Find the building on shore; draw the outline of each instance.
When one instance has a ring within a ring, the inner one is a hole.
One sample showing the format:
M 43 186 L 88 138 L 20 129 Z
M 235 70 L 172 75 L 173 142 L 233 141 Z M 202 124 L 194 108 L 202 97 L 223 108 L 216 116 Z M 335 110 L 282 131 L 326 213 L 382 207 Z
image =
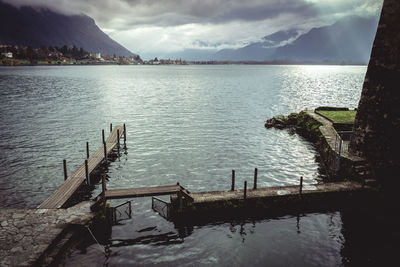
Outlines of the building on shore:
M 13 53 L 11 52 L 5 52 L 0 54 L 2 55 L 2 56 L 6 58 L 13 58 Z

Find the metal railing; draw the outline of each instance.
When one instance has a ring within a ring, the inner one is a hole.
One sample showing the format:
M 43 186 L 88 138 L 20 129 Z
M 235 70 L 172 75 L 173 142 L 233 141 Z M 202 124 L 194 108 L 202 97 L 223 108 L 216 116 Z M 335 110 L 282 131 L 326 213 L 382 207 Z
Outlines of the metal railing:
M 353 131 L 339 131 L 337 132 L 336 133 L 335 146 L 335 150 L 340 156 L 344 151 L 348 151 L 348 147 L 353 138 Z
M 163 200 L 156 197 L 152 197 L 152 209 L 158 213 L 164 218 L 168 220 L 170 217 L 170 215 L 171 203 L 169 203 Z
M 337 131 L 336 133 L 335 144 L 334 149 L 336 153 L 335 162 L 334 161 L 335 170 L 338 170 L 340 167 L 340 159 L 341 155 L 345 152 L 348 152 L 349 148 L 349 145 L 353 138 L 354 132 L 352 131 Z
M 111 220 L 113 225 L 115 225 L 119 223 L 120 221 L 133 218 L 132 217 L 132 212 L 131 201 L 128 201 L 111 208 Z

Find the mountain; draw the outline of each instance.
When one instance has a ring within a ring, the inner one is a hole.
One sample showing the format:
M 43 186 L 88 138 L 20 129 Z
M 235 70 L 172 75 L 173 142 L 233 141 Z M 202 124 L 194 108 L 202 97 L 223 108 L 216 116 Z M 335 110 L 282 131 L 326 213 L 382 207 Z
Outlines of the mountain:
M 276 47 L 287 41 L 295 38 L 298 36 L 298 32 L 295 30 L 290 30 L 286 31 L 280 31 L 264 37 L 262 41 L 250 44 L 242 48 L 236 49 L 223 49 L 219 51 L 212 57 L 214 60 L 218 60 L 222 61 L 226 60 L 235 61 L 264 61 L 269 60 L 276 50 Z
M 304 60 L 319 61 L 332 61 L 337 62 L 344 61 L 352 63 L 368 63 L 379 19 L 374 18 L 348 17 L 341 20 L 332 25 L 318 28 L 313 28 L 307 33 L 301 36 L 291 43 L 284 46 L 278 47 L 272 57 L 273 59 L 284 60 L 293 60 L 300 61 Z
M 57 13 L 47 9 L 36 9 L 31 7 L 25 6 L 18 8 L 0 1 L 0 39 L 0 44 L 17 45 L 31 46 L 38 48 L 43 45 L 50 46 L 61 46 L 65 45 L 70 46 L 74 45 L 79 48 L 81 47 L 90 52 L 98 52 L 104 54 L 122 56 L 134 56 L 136 55 L 112 39 L 98 27 L 93 19 L 85 15 L 73 15 L 69 16 Z
M 364 18 L 352 16 L 342 19 L 332 25 L 312 29 L 308 32 L 299 36 L 297 30 L 280 31 L 265 37 L 259 42 L 253 43 L 242 48 L 236 49 L 224 49 L 217 52 L 212 58 L 216 60 L 247 61 L 270 61 L 274 60 L 291 61 L 302 61 L 333 62 L 338 63 L 344 61 L 348 63 L 360 63 L 364 64 L 368 63 L 378 23 L 378 18 Z

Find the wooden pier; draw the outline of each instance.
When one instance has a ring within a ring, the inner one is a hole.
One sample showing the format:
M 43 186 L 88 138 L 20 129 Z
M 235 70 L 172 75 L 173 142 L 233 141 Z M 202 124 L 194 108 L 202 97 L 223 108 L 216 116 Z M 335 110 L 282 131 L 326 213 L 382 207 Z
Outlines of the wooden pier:
M 86 144 L 87 158 L 83 164 L 78 167 L 78 169 L 69 176 L 67 175 L 65 159 L 64 162 L 64 183 L 51 195 L 42 203 L 37 207 L 40 209 L 53 209 L 62 208 L 80 186 L 86 181 L 89 183 L 90 179 L 90 174 L 103 162 L 107 162 L 108 156 L 116 146 L 120 150 L 120 140 L 123 135 L 125 144 L 126 140 L 126 129 L 125 125 L 112 128 L 110 124 L 110 135 L 105 140 L 104 129 L 102 133 L 103 139 L 103 145 L 90 155 L 89 154 L 89 147 L 88 143 Z
M 243 189 L 235 189 L 235 171 L 232 170 L 231 190 L 221 191 L 199 192 L 191 193 L 179 184 L 149 187 L 106 190 L 106 177 L 102 174 L 102 193 L 93 201 L 92 210 L 97 209 L 102 202 L 105 211 L 107 200 L 115 199 L 170 195 L 171 199 L 170 207 L 173 215 L 193 214 L 225 211 L 232 212 L 232 209 L 243 208 L 241 209 L 274 208 L 281 209 L 285 207 L 296 207 L 300 205 L 315 206 L 320 204 L 324 205 L 324 200 L 336 204 L 342 203 L 350 196 L 363 194 L 371 191 L 372 187 L 359 182 L 351 181 L 310 185 L 304 185 L 301 176 L 299 186 L 293 186 L 258 188 L 257 183 L 258 169 L 254 169 L 253 187 L 248 189 L 246 180 Z M 103 162 L 107 162 L 109 155 L 116 146 L 119 154 L 121 136 L 126 143 L 126 125 L 113 128 L 110 124 L 110 135 L 106 140 L 102 131 L 103 145 L 90 155 L 88 142 L 86 145 L 87 159 L 75 172 L 68 176 L 65 159 L 64 163 L 64 183 L 37 208 L 42 209 L 56 209 L 64 207 L 67 202 L 71 197 L 84 182 L 90 183 L 90 174 Z

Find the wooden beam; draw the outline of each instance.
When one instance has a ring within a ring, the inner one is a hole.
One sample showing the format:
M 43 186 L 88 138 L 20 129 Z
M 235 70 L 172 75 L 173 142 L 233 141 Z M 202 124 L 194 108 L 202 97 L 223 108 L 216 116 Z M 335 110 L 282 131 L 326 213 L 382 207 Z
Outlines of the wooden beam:
M 119 199 L 123 198 L 144 197 L 150 196 L 167 195 L 176 194 L 181 191 L 181 187 L 178 185 L 173 185 L 172 186 L 168 186 L 146 187 L 139 188 L 121 189 L 113 189 L 107 190 L 105 191 L 105 195 L 106 199 Z

